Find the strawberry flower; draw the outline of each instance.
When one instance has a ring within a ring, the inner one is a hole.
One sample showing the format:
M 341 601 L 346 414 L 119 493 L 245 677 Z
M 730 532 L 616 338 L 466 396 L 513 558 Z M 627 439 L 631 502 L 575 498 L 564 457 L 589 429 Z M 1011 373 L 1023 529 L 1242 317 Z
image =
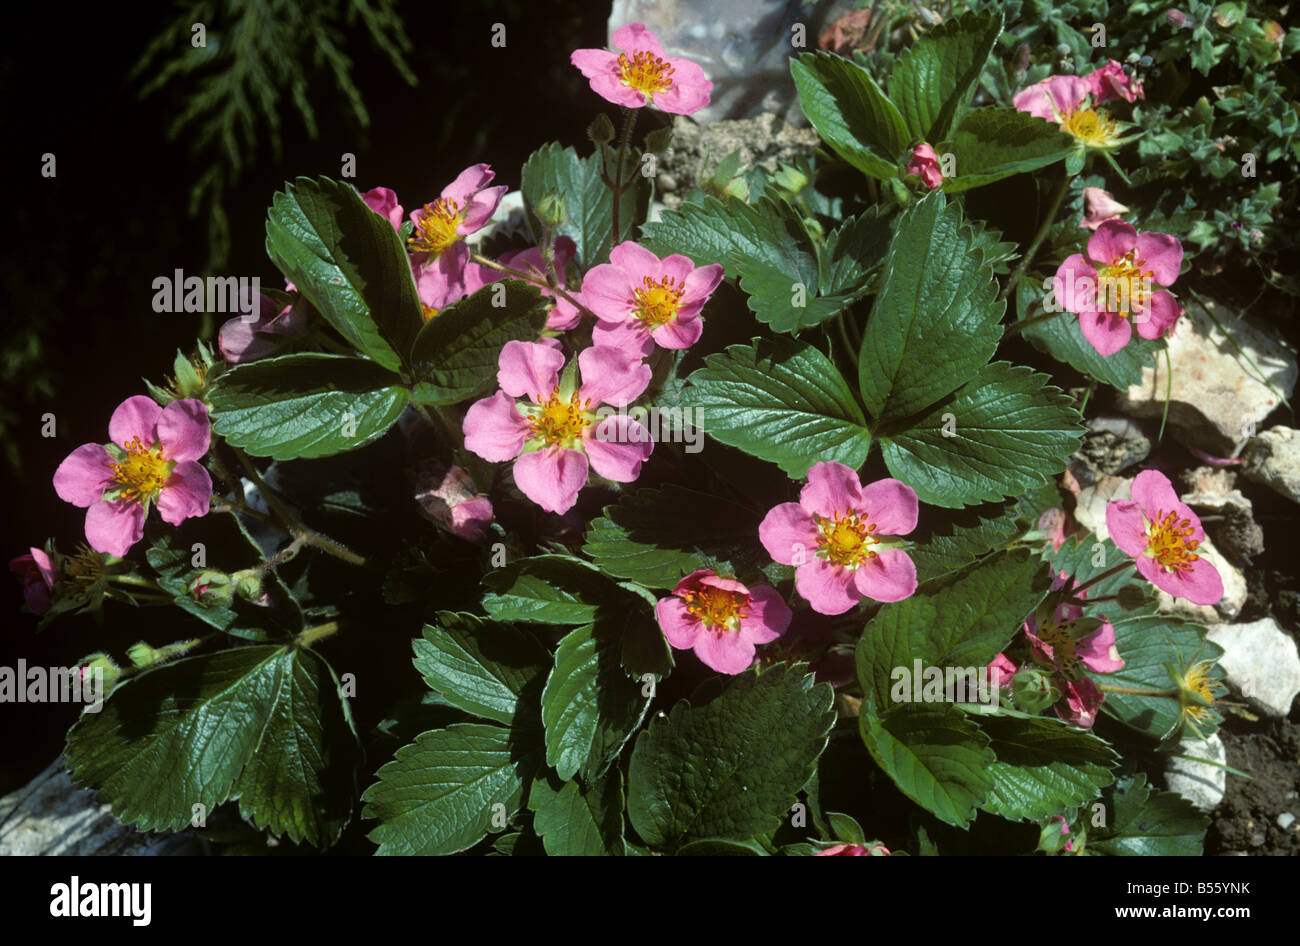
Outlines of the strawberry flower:
M 1095 187 L 1086 187 L 1083 191 L 1085 214 L 1080 222 L 1080 226 L 1095 231 L 1105 222 L 1118 219 L 1120 215 L 1129 212 L 1130 208 L 1116 201 L 1112 195 L 1104 189 Z
M 576 327 L 580 320 L 580 311 L 573 303 L 559 296 L 545 286 L 539 286 L 542 294 L 555 300 L 546 322 L 546 328 L 555 331 L 564 331 Z M 532 247 L 527 249 L 504 254 L 498 259 L 501 264 L 523 272 L 527 272 L 542 282 L 548 277 L 547 268 L 540 247 Z M 566 268 L 576 253 L 576 243 L 566 235 L 555 238 L 552 256 L 559 289 L 566 289 Z M 496 270 L 496 277 L 501 278 L 507 275 Z
M 708 105 L 713 84 L 708 80 L 699 65 L 686 59 L 668 57 L 654 34 L 641 23 L 631 23 L 620 28 L 613 33 L 613 45 L 622 51 L 617 53 L 602 49 L 578 49 L 571 54 L 571 63 L 587 77 L 593 90 L 608 101 L 627 108 L 640 108 L 650 104 L 667 113 L 689 115 Z
M 581 382 L 575 380 L 572 367 L 561 376 L 565 358 L 556 344 L 510 341 L 499 354 L 499 393 L 472 404 L 463 423 L 466 448 L 492 462 L 515 460 L 513 471 L 517 486 L 530 499 L 548 512 L 565 513 L 574 505 L 591 469 L 604 478 L 618 482 L 634 482 L 654 446 L 647 430 L 624 413 L 598 415 L 596 405 L 626 406 L 646 389 L 652 372 L 636 354 L 609 348 L 588 348 L 579 354 L 576 363 Z
M 636 351 L 647 356 L 656 346 L 668 349 L 686 349 L 699 340 L 704 328 L 699 313 L 723 277 L 724 267 L 718 263 L 698 267 L 686 256 L 674 254 L 661 259 L 649 250 L 631 241 L 625 241 L 612 249 L 609 263 L 596 265 L 586 274 L 582 289 L 582 301 L 599 318 L 593 332 L 593 344 Z
M 1138 233 L 1132 225 L 1115 219 L 1100 224 L 1088 241 L 1085 254 L 1073 254 L 1060 265 L 1053 279 L 1055 298 L 1068 311 L 1080 315 L 1080 328 L 1085 338 L 1101 355 L 1108 356 L 1123 348 L 1131 339 L 1133 322 L 1142 337 L 1155 340 L 1171 328 L 1181 312 L 1171 293 L 1151 287 L 1172 285 L 1179 274 L 1183 258 L 1182 244 L 1172 235 L 1155 232 Z
M 1117 63 L 1113 63 L 1085 77 L 1066 75 L 1052 76 L 1023 90 L 1013 98 L 1014 108 L 1056 124 L 1088 149 L 1111 150 L 1120 144 L 1120 125 L 1099 104 L 1122 97 L 1131 102 L 1142 95 L 1141 84 L 1133 84 Z M 1123 82 L 1117 79 L 1112 65 L 1118 70 Z
M 942 185 L 943 175 L 938 162 L 938 157 L 932 146 L 927 143 L 922 142 L 915 147 L 911 158 L 905 170 L 906 175 L 916 175 L 920 177 L 924 185 L 930 190 L 938 189 Z
M 28 609 L 36 615 L 43 615 L 48 611 L 57 574 L 53 560 L 47 552 L 36 547 L 30 547 L 28 554 L 14 558 L 10 563 L 10 570 L 22 580 L 25 602 Z
M 495 175 L 488 164 L 476 164 L 461 172 L 436 200 L 412 212 L 410 216 L 414 229 L 408 240 L 408 250 L 413 256 L 418 284 L 423 276 L 432 282 L 422 289 L 421 295 L 455 299 L 466 295 L 465 272 L 470 253 L 464 239 L 487 225 L 507 190 L 506 186 L 488 187 Z
M 1094 102 L 1099 104 L 1120 99 L 1130 103 L 1144 97 L 1142 85 L 1140 81 L 1125 73 L 1121 64 L 1114 60 L 1108 60 L 1104 66 L 1083 77 Z
M 388 220 L 395 230 L 400 231 L 404 215 L 402 206 L 398 202 L 396 193 L 391 189 L 384 187 L 376 187 L 361 195 L 363 200 L 371 210 Z
M 848 611 L 864 596 L 891 603 L 909 597 L 917 587 L 915 566 L 909 555 L 883 536 L 903 536 L 915 529 L 919 508 L 915 492 L 899 480 L 884 478 L 863 487 L 856 472 L 840 462 L 821 462 L 810 468 L 798 503 L 784 503 L 771 509 L 759 527 L 760 540 L 775 561 L 796 567 L 796 588 L 818 613 L 833 615 Z
M 1214 605 L 1222 599 L 1224 592 L 1222 580 L 1216 568 L 1195 551 L 1206 536 L 1197 515 L 1177 497 L 1168 478 L 1157 471 L 1147 470 L 1138 474 L 1131 484 L 1131 500 L 1112 500 L 1106 507 L 1106 527 L 1116 546 L 1135 559 L 1137 571 L 1158 588 L 1175 597 L 1185 598 L 1196 605 Z
M 719 577 L 712 570 L 698 570 L 686 576 L 676 585 L 671 596 L 660 599 L 656 606 L 656 615 L 667 640 L 675 649 L 691 649 L 704 664 L 721 673 L 736 675 L 753 664 L 756 646 L 776 640 L 789 626 L 793 614 L 776 589 L 770 586 L 759 586 L 751 589 L 736 580 Z
M 85 535 L 93 550 L 120 557 L 142 538 L 144 522 L 150 506 L 156 502 L 161 517 L 172 526 L 208 512 L 212 490 L 211 479 L 206 469 L 197 461 L 209 451 L 210 425 L 205 405 L 197 399 L 176 400 L 161 409 L 150 397 L 132 396 L 119 405 L 109 421 L 110 444 L 82 444 L 63 461 L 54 474 L 53 485 L 60 498 L 76 506 L 86 508 Z

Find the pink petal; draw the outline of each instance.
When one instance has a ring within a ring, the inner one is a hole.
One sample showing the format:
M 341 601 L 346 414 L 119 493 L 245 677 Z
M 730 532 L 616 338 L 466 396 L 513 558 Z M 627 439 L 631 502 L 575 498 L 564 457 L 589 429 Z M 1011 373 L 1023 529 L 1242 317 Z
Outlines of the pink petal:
M 1062 114 L 1069 114 L 1077 111 L 1090 91 L 1088 84 L 1081 77 L 1060 75 L 1049 78 L 1045 82 L 1048 92 L 1058 111 Z
M 617 71 L 613 74 L 603 73 L 590 77 L 590 84 L 593 90 L 602 97 L 614 104 L 630 108 L 638 108 L 645 107 L 648 103 L 646 96 L 639 91 L 623 83 Z
M 581 400 L 589 400 L 594 404 L 603 403 L 618 406 L 629 404 L 644 392 L 651 379 L 651 368 L 641 360 L 640 352 L 625 351 L 603 346 L 594 346 L 581 352 L 578 357 L 581 384 L 579 392 Z
M 1026 88 L 1013 97 L 1013 107 L 1018 110 L 1050 122 L 1059 123 L 1059 117 L 1050 91 L 1045 82 L 1040 82 Z
M 643 426 L 625 415 L 608 416 L 593 429 L 584 432 L 583 444 L 593 470 L 602 477 L 618 482 L 633 482 L 639 477 L 641 465 L 650 455 L 654 446 L 649 433 Z
M 246 322 L 239 317 L 225 321 L 219 331 L 218 347 L 226 361 L 232 364 L 238 364 L 267 357 L 278 349 L 276 344 L 261 337 L 257 331 L 257 322 Z
M 621 267 L 608 263 L 598 265 L 589 270 L 582 283 L 581 297 L 583 302 L 602 322 L 621 323 L 630 318 L 635 304 L 628 275 Z
M 660 262 L 659 272 L 656 276 L 656 281 L 667 277 L 676 283 L 684 286 L 686 282 L 695 269 L 693 261 L 681 254 L 672 254 L 663 258 Z
M 1179 240 L 1168 234 L 1156 232 L 1144 232 L 1136 237 L 1137 259 L 1144 262 L 1143 269 L 1152 271 L 1154 280 L 1158 285 L 1169 286 L 1175 282 L 1179 274 L 1184 254 L 1183 248 Z
M 571 64 L 578 68 L 586 78 L 592 79 L 598 76 L 619 75 L 618 54 L 604 49 L 580 49 L 572 52 L 570 58 Z
M 1143 556 L 1136 563 L 1139 573 L 1158 588 L 1175 597 L 1183 598 L 1196 605 L 1216 605 L 1224 595 L 1222 579 L 1216 568 L 1206 559 L 1202 557 L 1193 562 L 1189 570 L 1168 571 L 1151 557 Z
M 562 514 L 573 507 L 580 491 L 587 481 L 588 457 L 580 450 L 568 449 L 552 446 L 522 456 L 514 463 L 513 472 L 516 484 L 525 495 L 545 511 Z
M 666 639 L 672 647 L 679 649 L 689 649 L 693 647 L 702 626 L 698 618 L 690 613 L 684 601 L 675 594 L 658 600 L 656 607 L 656 616 Z
M 842 463 L 834 461 L 822 461 L 812 466 L 807 473 L 807 482 L 801 489 L 800 504 L 807 513 L 827 518 L 853 511 L 863 511 L 862 487 L 857 473 Z
M 561 352 L 538 343 L 513 340 L 504 345 L 499 355 L 498 381 L 503 392 L 514 398 L 528 397 L 535 403 L 540 403 L 550 397 L 558 384 L 560 372 L 565 360 Z
M 795 565 L 796 553 L 801 551 L 799 565 L 804 564 L 812 559 L 818 546 L 819 533 L 809 514 L 800 503 L 785 503 L 771 508 L 758 528 L 760 541 L 774 561 L 786 565 Z
M 517 412 L 514 399 L 504 392 L 499 392 L 491 397 L 479 400 L 469 408 L 463 423 L 463 430 L 466 448 L 487 460 L 494 462 L 502 462 L 518 457 L 532 430 L 531 425 Z
M 678 309 L 678 314 L 694 314 L 700 310 L 723 279 L 724 267 L 718 263 L 693 269 L 686 278 L 681 303 Z
M 1053 280 L 1053 291 L 1056 300 L 1065 311 L 1076 313 L 1092 312 L 1095 308 L 1095 303 L 1098 275 L 1095 267 L 1081 254 L 1074 254 L 1066 259 L 1058 268 Z
M 918 587 L 915 566 L 907 553 L 899 549 L 887 549 L 879 552 L 860 567 L 854 574 L 854 583 L 859 592 L 877 601 L 892 602 L 902 600 L 912 595 Z
M 786 632 L 792 620 L 792 612 L 779 592 L 771 586 L 757 586 L 750 591 L 750 603 L 746 609 L 747 613 L 740 623 L 740 633 L 755 644 L 763 644 L 773 641 Z
M 454 201 L 463 212 L 472 196 L 484 188 L 494 179 L 495 175 L 489 164 L 481 163 L 466 168 L 441 193 L 440 198 Z
M 737 580 L 722 577 L 707 569 L 703 569 L 695 572 L 684 581 L 694 578 L 697 585 L 703 587 L 710 587 L 748 597 L 751 593 L 749 588 Z
M 655 34 L 639 22 L 625 25 L 616 30 L 611 38 L 614 47 L 629 53 L 640 51 L 646 51 L 658 58 L 666 58 L 665 53 Z
M 454 534 L 471 541 L 477 541 L 486 535 L 488 527 L 494 519 L 492 502 L 483 493 L 472 498 L 450 507 L 450 520 L 447 524 Z
M 703 628 L 694 645 L 694 652 L 705 665 L 718 672 L 728 674 L 739 674 L 752 665 L 755 654 L 755 645 L 739 633 L 732 631 Z
M 558 298 L 547 317 L 546 328 L 555 331 L 566 331 L 576 327 L 581 321 L 581 312 L 574 304 L 563 298 Z
M 463 219 L 456 233 L 463 237 L 478 231 L 491 219 L 508 189 L 505 185 L 484 189 L 472 196 L 463 210 Z
M 868 522 L 876 526 L 876 535 L 908 535 L 916 526 L 919 509 L 918 499 L 913 489 L 897 479 L 885 478 L 862 487 L 860 508 L 866 512 Z
M 1146 311 L 1132 314 L 1131 320 L 1136 326 L 1139 334 L 1144 338 L 1153 339 L 1159 338 L 1170 329 L 1180 316 L 1180 306 L 1171 294 L 1164 290 L 1156 290 L 1147 303 Z
M 1109 265 L 1119 260 L 1135 249 L 1137 242 L 1137 230 L 1131 225 L 1118 219 L 1102 223 L 1089 239 L 1087 246 L 1087 254 L 1090 259 L 1103 265 Z
M 1127 555 L 1136 558 L 1140 557 L 1146 549 L 1149 541 L 1141 508 L 1138 503 L 1131 500 L 1116 500 L 1108 503 L 1105 512 L 1106 527 L 1111 539 L 1117 547 Z
M 394 191 L 385 187 L 376 187 L 362 195 L 363 200 L 370 209 L 388 220 L 396 230 L 400 230 L 402 222 L 403 210 Z
M 1131 340 L 1132 329 L 1127 319 L 1115 313 L 1101 312 L 1080 314 L 1080 329 L 1086 340 L 1103 356 L 1110 356 L 1124 347 Z
M 79 507 L 87 507 L 101 500 L 103 494 L 113 482 L 112 459 L 105 447 L 99 444 L 83 444 L 74 450 L 58 467 L 53 478 L 53 486 L 58 496 L 65 501 Z
M 173 401 L 162 410 L 156 425 L 158 439 L 162 446 L 163 455 L 167 460 L 179 462 L 199 459 L 208 452 L 210 439 L 210 423 L 206 407 L 202 401 L 190 398 Z
M 630 319 L 625 322 L 617 323 L 597 321 L 593 327 L 593 346 L 613 349 L 636 354 L 644 358 L 652 353 L 655 347 L 655 341 L 651 334 L 639 320 Z
M 670 350 L 684 350 L 698 342 L 703 332 L 703 320 L 696 316 L 684 316 L 680 314 L 650 331 L 650 337 L 659 347 Z
M 1097 712 L 1104 700 L 1104 695 L 1092 680 L 1085 678 L 1078 681 L 1067 681 L 1064 686 L 1063 699 L 1053 706 L 1058 718 L 1079 728 L 1090 729 L 1094 724 Z
M 125 556 L 132 546 L 142 539 L 145 515 L 143 507 L 138 503 L 117 500 L 112 502 L 98 501 L 88 508 L 85 521 L 85 530 L 87 542 L 95 551 L 119 557 Z
M 1105 622 L 1095 631 L 1080 640 L 1076 648 L 1076 654 L 1086 667 L 1093 672 L 1102 673 L 1116 672 L 1125 666 L 1125 662 L 1118 653 L 1114 629 L 1110 622 Z
M 827 615 L 836 615 L 848 611 L 858 603 L 861 597 L 854 584 L 854 573 L 841 565 L 833 565 L 821 558 L 813 557 L 796 569 L 796 591 L 809 602 L 814 611 Z
M 670 58 L 666 61 L 675 70 L 672 76 L 672 84 L 669 89 L 654 96 L 654 105 L 662 111 L 674 114 L 689 115 L 704 108 L 709 104 L 713 85 L 699 65 L 689 60 L 680 58 Z
M 177 463 L 157 499 L 157 507 L 163 520 L 172 525 L 178 525 L 188 518 L 206 515 L 209 510 L 212 491 L 212 482 L 207 470 L 194 460 L 186 460 Z
M 134 439 L 138 438 L 145 447 L 151 447 L 156 441 L 156 424 L 163 410 L 152 398 L 140 395 L 129 397 L 117 407 L 110 420 L 109 427 L 110 439 L 119 446 L 124 447 Z
M 1131 496 L 1140 506 L 1142 511 L 1149 520 L 1155 520 L 1158 514 L 1179 511 L 1196 521 L 1194 515 L 1178 498 L 1168 477 L 1156 470 L 1145 470 L 1137 474 L 1131 485 Z
M 621 242 L 612 249 L 610 255 L 611 263 L 624 271 L 628 283 L 633 286 L 640 286 L 644 278 L 648 277 L 656 281 L 660 278 L 662 262 L 658 256 L 648 249 L 630 240 Z

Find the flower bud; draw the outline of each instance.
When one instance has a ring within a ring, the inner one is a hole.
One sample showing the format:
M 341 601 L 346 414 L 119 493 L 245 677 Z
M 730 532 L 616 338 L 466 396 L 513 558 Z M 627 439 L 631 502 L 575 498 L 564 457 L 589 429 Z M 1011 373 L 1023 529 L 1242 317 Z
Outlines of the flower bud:
M 537 216 L 542 225 L 550 229 L 555 229 L 563 225 L 568 219 L 566 203 L 563 195 L 557 191 L 549 190 L 543 195 L 537 206 Z
M 262 595 L 262 570 L 255 568 L 251 568 L 237 572 L 230 576 L 234 591 L 240 598 L 251 601 L 255 600 Z
M 191 593 L 196 599 L 205 604 L 216 605 L 224 604 L 230 600 L 232 590 L 230 576 L 223 572 L 215 570 L 204 570 L 195 577 L 191 584 Z
M 1059 694 L 1051 681 L 1051 675 L 1036 667 L 1024 666 L 1017 672 L 1012 682 L 1012 693 L 1016 706 L 1027 712 L 1036 713 L 1046 709 L 1059 700 Z
M 590 140 L 598 146 L 610 143 L 615 135 L 615 129 L 613 123 L 605 113 L 600 113 L 591 123 L 586 131 Z

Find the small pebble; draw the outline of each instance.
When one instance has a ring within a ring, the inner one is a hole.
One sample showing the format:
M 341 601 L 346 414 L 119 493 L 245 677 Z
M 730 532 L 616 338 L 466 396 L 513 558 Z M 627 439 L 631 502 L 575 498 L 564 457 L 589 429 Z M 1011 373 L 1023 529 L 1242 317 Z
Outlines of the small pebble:
M 1259 833 L 1252 836 L 1251 841 L 1252 845 L 1257 846 L 1263 845 L 1267 839 L 1264 833 Z
M 1289 812 L 1284 812 L 1277 817 L 1277 824 L 1284 830 L 1288 830 L 1296 820 L 1296 816 Z

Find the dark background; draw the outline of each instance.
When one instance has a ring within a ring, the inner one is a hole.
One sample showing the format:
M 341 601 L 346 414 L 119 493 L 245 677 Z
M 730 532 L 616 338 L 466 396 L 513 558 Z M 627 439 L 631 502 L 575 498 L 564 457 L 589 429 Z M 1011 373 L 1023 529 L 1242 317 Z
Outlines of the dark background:
M 0 452 L 0 514 L 3 563 L 52 537 L 66 553 L 81 543 L 84 512 L 58 500 L 50 481 L 57 464 L 80 443 L 105 441 L 109 414 L 124 398 L 145 392 L 141 376 L 162 384 L 178 348 L 189 352 L 200 334 L 212 342 L 218 324 L 194 313 L 154 314 L 152 280 L 180 268 L 188 275 L 203 275 L 209 249 L 207 220 L 186 215 L 191 187 L 220 154 L 193 154 L 189 136 L 168 140 L 167 127 L 195 90 L 183 79 L 142 100 L 129 73 L 151 40 L 183 10 L 169 3 L 95 4 L 39 3 L 9 6 L 0 33 L 0 107 L 3 111 L 4 250 L 0 257 Z M 265 140 L 246 157 L 244 175 L 223 203 L 230 220 L 231 252 L 224 274 L 260 277 L 268 287 L 281 281 L 264 252 L 264 219 L 273 193 L 296 175 L 338 175 L 343 152 L 357 155 L 356 187 L 391 186 L 407 211 L 433 199 L 466 165 L 488 161 L 497 172 L 496 182 L 517 188 L 520 167 L 532 150 L 549 139 L 583 148 L 585 127 L 602 105 L 567 58 L 573 48 L 605 46 L 607 3 L 482 1 L 473 3 L 399 2 L 396 6 L 415 49 L 406 59 L 419 84 L 409 85 L 359 24 L 346 31 L 343 50 L 353 61 L 352 77 L 370 113 L 370 128 L 360 128 L 327 74 L 308 74 L 320 135 L 312 141 L 292 105 L 281 101 L 282 152 L 276 160 Z M 0 665 L 64 666 L 100 649 L 116 654 L 138 639 L 160 644 L 189 633 L 157 624 L 187 620 L 172 608 L 138 611 L 109 602 L 102 623 L 87 615 L 60 619 L 38 635 L 16 579 L 0 580 Z M 55 758 L 78 707 L 54 704 L 0 706 L 0 795 L 23 784 Z M 57 177 L 41 177 L 41 155 L 56 154 Z M 506 48 L 491 47 L 492 23 L 506 24 Z M 56 415 L 57 437 L 41 438 L 42 414 Z M 208 21 L 209 42 L 222 28 Z

